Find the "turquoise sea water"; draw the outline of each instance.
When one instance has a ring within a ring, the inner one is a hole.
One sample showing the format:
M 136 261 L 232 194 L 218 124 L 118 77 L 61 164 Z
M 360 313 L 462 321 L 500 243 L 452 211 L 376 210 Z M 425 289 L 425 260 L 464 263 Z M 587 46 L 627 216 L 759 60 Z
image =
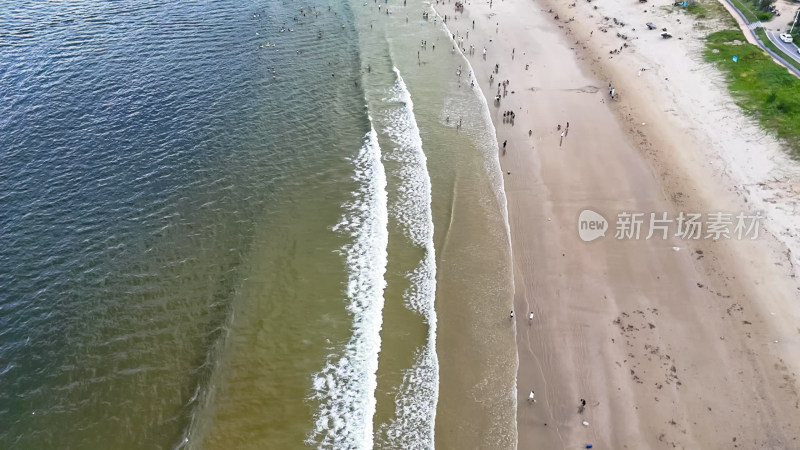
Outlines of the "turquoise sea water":
M 448 49 L 449 38 L 439 23 L 419 20 L 426 4 L 337 3 L 277 1 L 43 2 L 14 0 L 0 11 L 0 353 L 0 448 L 430 448 L 480 440 L 496 448 L 513 446 L 513 337 L 501 321 L 484 321 L 505 310 L 511 293 L 507 235 L 493 133 L 481 98 L 453 70 L 467 61 L 458 53 L 424 51 L 417 60 L 420 38 Z M 470 389 L 470 399 L 461 398 L 460 389 Z

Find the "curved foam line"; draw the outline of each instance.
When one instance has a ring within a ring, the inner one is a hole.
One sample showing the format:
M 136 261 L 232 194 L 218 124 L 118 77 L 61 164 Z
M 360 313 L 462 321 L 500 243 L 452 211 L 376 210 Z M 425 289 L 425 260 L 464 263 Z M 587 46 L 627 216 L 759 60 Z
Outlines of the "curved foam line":
M 352 336 L 341 352 L 330 354 L 323 369 L 313 376 L 313 392 L 311 399 L 319 402 L 320 406 L 315 415 L 314 429 L 307 438 L 307 444 L 316 444 L 318 448 L 372 449 L 373 445 L 373 419 L 376 408 L 375 392 L 377 385 L 376 375 L 381 342 L 382 312 L 384 304 L 385 277 L 388 255 L 388 221 L 386 177 L 376 133 L 370 116 L 371 128 L 359 153 L 353 160 L 355 171 L 354 178 L 359 184 L 352 201 L 344 205 L 346 212 L 334 230 L 351 236 L 354 240 L 342 248 L 349 271 L 346 293 L 349 303 L 346 308 L 353 316 Z
M 404 293 L 407 307 L 423 316 L 429 328 L 426 345 L 416 352 L 412 367 L 404 372 L 401 386 L 395 400 L 395 418 L 380 426 L 380 434 L 390 448 L 424 449 L 433 448 L 434 442 L 436 408 L 438 403 L 439 365 L 436 350 L 436 330 L 437 320 L 435 308 L 436 276 L 435 248 L 433 239 L 434 227 L 431 204 L 432 200 L 430 176 L 419 130 L 414 113 L 410 93 L 398 69 L 393 67 L 397 79 L 391 100 L 402 103 L 402 108 L 388 115 L 393 124 L 386 129 L 387 135 L 399 146 L 395 150 L 400 163 L 401 177 L 398 202 L 392 209 L 406 236 L 416 245 L 425 248 L 425 254 L 416 267 L 408 276 L 411 285 Z

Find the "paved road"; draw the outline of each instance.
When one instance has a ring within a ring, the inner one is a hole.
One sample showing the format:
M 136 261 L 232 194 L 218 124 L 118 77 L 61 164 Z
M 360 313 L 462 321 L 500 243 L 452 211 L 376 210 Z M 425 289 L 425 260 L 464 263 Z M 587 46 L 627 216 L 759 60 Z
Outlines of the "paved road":
M 780 33 L 779 31 L 773 31 L 765 30 L 767 36 L 773 44 L 774 44 L 780 49 L 789 57 L 793 59 L 798 62 L 800 62 L 800 53 L 798 53 L 798 46 L 794 43 L 786 43 L 782 41 L 779 37 Z

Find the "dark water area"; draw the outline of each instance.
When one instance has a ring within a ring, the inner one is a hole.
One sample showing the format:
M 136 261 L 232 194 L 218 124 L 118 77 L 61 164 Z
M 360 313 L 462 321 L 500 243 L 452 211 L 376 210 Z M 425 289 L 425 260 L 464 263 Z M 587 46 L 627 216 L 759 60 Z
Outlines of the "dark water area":
M 256 236 L 270 236 L 285 204 L 296 202 L 311 184 L 327 183 L 330 188 L 300 211 L 313 221 L 321 205 L 342 203 L 336 192 L 347 190 L 345 158 L 357 150 L 369 126 L 359 88 L 351 81 L 358 77 L 358 52 L 346 12 L 318 5 L 319 16 L 297 14 L 301 7 L 314 5 L 272 1 L 49 2 L 13 1 L 0 5 L 0 425 L 0 448 L 169 448 L 180 444 L 216 359 L 211 350 L 223 336 Z M 273 233 L 292 240 L 292 230 L 285 227 Z M 262 243 L 263 258 L 270 258 L 270 246 Z

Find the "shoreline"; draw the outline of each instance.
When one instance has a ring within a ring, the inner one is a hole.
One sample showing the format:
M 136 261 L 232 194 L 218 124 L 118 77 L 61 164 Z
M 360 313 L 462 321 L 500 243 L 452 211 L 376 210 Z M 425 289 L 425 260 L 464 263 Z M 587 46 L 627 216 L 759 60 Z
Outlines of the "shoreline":
M 665 211 L 725 209 L 745 211 L 757 194 L 741 182 L 740 153 L 719 157 L 719 143 L 706 127 L 687 127 L 676 118 L 679 109 L 702 110 L 676 88 L 659 89 L 656 75 L 683 76 L 667 66 L 681 58 L 692 60 L 692 53 L 654 55 L 668 60 L 659 66 L 637 52 L 639 33 L 622 52 L 606 59 L 604 52 L 614 40 L 613 29 L 585 43 L 580 38 L 591 36 L 608 5 L 594 1 L 604 8 L 593 14 L 588 4 L 574 9 L 565 5 L 527 6 L 513 0 L 468 5 L 462 18 L 475 19 L 475 29 L 466 43 L 477 47 L 470 60 L 489 107 L 498 137 L 512 239 L 518 364 L 518 448 L 567 447 L 591 443 L 615 449 L 627 444 L 646 448 L 667 443 L 692 448 L 720 447 L 736 439 L 749 445 L 790 444 L 799 433 L 791 418 L 797 416 L 796 358 L 790 348 L 798 342 L 792 326 L 799 313 L 790 300 L 797 297 L 794 261 L 781 262 L 783 248 L 792 236 L 772 237 L 776 224 L 765 224 L 770 233 L 755 241 L 615 241 L 607 237 L 591 244 L 577 240 L 576 219 L 580 209 Z M 496 108 L 492 102 L 495 91 L 486 78 L 496 62 L 501 66 L 497 79 L 510 80 L 509 93 Z M 661 10 L 652 13 L 687 34 L 694 30 L 691 16 L 669 17 Z M 694 87 L 699 99 L 733 104 L 718 88 Z M 757 142 L 774 162 L 782 161 L 777 142 Z M 604 83 L 611 77 L 622 98 L 610 105 Z M 750 131 L 745 120 L 737 119 L 732 140 Z M 572 121 L 571 132 L 562 140 L 554 125 Z M 611 5 L 623 14 L 635 16 L 638 5 Z M 749 159 L 761 176 L 774 167 Z M 503 110 L 515 110 L 515 124 L 503 123 Z M 553 20 L 554 14 L 578 16 L 574 21 Z M 536 403 L 527 402 L 528 388 L 536 390 Z M 688 71 L 709 69 L 696 61 Z M 488 47 L 486 62 L 481 56 L 482 41 Z M 509 142 L 508 155 L 502 156 L 502 142 Z M 578 399 L 586 398 L 587 407 L 580 412 Z M 726 385 L 737 387 L 733 393 L 719 390 Z M 763 348 L 770 341 L 787 344 Z M 463 32 L 460 21 L 450 30 Z
M 508 206 L 504 183 L 502 176 L 503 172 L 499 155 L 492 156 L 485 154 L 486 161 L 491 167 L 485 166 L 486 173 L 493 185 L 492 189 L 501 210 L 502 220 L 506 234 L 507 251 L 510 253 L 507 262 L 509 274 L 512 269 L 513 249 L 511 245 L 511 234 L 509 222 Z M 515 356 L 513 384 L 510 390 L 504 391 L 511 403 L 513 409 L 512 428 L 507 430 L 498 422 L 484 425 L 496 430 L 508 431 L 510 435 L 504 435 L 504 439 L 491 442 L 483 441 L 480 445 L 494 445 L 498 448 L 516 448 L 510 444 L 518 442 L 517 427 L 517 389 L 516 369 L 519 365 L 518 354 L 514 349 Z M 467 73 L 473 74 L 474 80 L 474 67 L 470 59 L 470 55 L 462 50 L 455 38 L 453 32 L 446 22 L 442 20 L 445 16 L 440 9 L 442 5 L 428 3 L 428 7 L 438 23 L 435 25 L 447 34 L 447 43 L 452 46 L 453 52 L 465 61 L 467 65 Z M 487 147 L 497 140 L 497 128 L 491 116 L 491 106 L 486 97 L 480 91 L 473 93 L 483 107 L 482 118 L 491 130 L 491 136 L 486 143 Z M 447 445 L 478 445 L 475 441 L 465 440 L 461 438 L 454 442 L 449 440 Z M 509 302 L 513 300 L 514 286 L 513 274 L 509 277 L 510 289 L 508 298 Z M 498 420 L 499 416 L 494 416 L 493 420 Z M 506 307 L 513 307 L 508 303 Z M 478 79 L 474 83 L 478 85 Z M 483 408 L 489 406 L 484 404 Z

